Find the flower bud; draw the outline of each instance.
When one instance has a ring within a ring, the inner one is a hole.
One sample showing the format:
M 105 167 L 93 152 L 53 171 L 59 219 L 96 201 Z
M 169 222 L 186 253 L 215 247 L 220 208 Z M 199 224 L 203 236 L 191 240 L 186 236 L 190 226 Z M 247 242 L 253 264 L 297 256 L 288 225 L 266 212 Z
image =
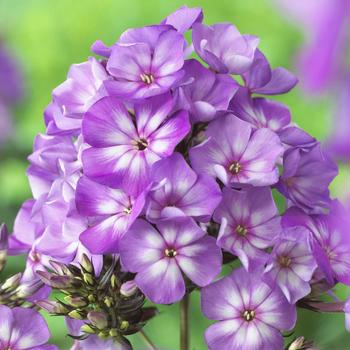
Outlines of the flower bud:
M 54 261 L 50 261 L 50 264 L 57 273 L 61 275 L 73 276 L 69 269 L 68 270 L 67 266 L 60 262 Z
M 312 342 L 310 342 L 306 341 L 304 337 L 302 336 L 294 340 L 287 348 L 287 350 L 310 350 L 314 349 Z
M 122 284 L 120 288 L 120 294 L 125 297 L 130 297 L 136 293 L 138 289 L 137 285 L 135 283 L 133 279 L 132 281 L 128 281 Z
M 77 310 L 72 310 L 72 311 L 68 313 L 68 316 L 74 319 L 81 320 L 85 319 L 84 318 L 82 314 Z
M 69 296 L 65 296 L 64 299 L 67 303 L 73 307 L 83 307 L 87 305 L 87 303 L 82 297 L 67 295 Z
M 83 254 L 82 259 L 80 264 L 83 269 L 87 272 L 91 274 L 94 270 L 93 266 L 90 259 L 88 258 L 86 254 Z
M 22 274 L 21 273 L 17 273 L 9 278 L 1 285 L 0 289 L 3 291 L 9 291 L 14 290 L 19 286 L 22 276 Z
M 120 323 L 120 329 L 122 330 L 126 330 L 129 326 L 129 322 L 124 320 Z
M 35 280 L 23 282 L 24 283 L 20 284 L 16 290 L 16 297 L 20 299 L 24 299 L 29 297 L 36 293 L 43 285 L 42 281 L 39 279 L 35 279 Z
M 90 334 L 95 334 L 95 330 L 93 328 L 92 329 L 90 325 L 86 324 L 85 324 L 81 326 L 80 330 L 85 333 Z
M 57 276 L 45 271 L 37 271 L 37 273 L 44 284 L 45 284 L 51 287 L 59 289 L 66 289 L 72 286 L 72 285 L 74 281 L 72 277 L 66 276 Z
M 107 307 L 111 307 L 113 304 L 113 299 L 110 297 L 106 297 L 104 300 L 104 302 Z
M 51 314 L 65 314 L 69 312 L 69 309 L 68 309 L 61 304 L 57 302 L 48 300 L 42 300 L 35 303 L 37 304 L 37 305 Z
M 7 258 L 8 238 L 8 232 L 7 227 L 3 222 L 0 227 L 0 271 L 2 271 L 6 263 Z
M 87 317 L 91 323 L 99 329 L 102 330 L 107 328 L 108 326 L 108 320 L 106 314 L 102 312 L 96 311 L 92 311 L 88 313 Z
M 84 282 L 90 285 L 93 285 L 94 284 L 94 280 L 91 274 L 89 273 L 84 273 L 83 276 Z

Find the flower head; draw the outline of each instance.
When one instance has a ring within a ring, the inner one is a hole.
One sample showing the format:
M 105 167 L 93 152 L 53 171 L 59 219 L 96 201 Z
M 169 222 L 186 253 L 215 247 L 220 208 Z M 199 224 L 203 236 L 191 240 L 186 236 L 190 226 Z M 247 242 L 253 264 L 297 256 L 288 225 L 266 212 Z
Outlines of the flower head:
M 166 25 L 160 25 L 130 30 L 124 33 L 116 44 L 112 48 L 110 56 L 107 63 L 107 71 L 116 79 L 109 81 L 105 81 L 105 87 L 110 95 L 135 99 L 145 98 L 165 93 L 182 77 L 183 73 L 181 69 L 184 63 L 184 54 L 185 42 L 183 36 L 175 30 L 172 26 Z
M 280 219 L 277 208 L 272 197 L 271 189 L 267 188 L 248 189 L 239 191 L 226 188 L 223 191 L 223 199 L 214 213 L 214 219 L 217 223 L 221 223 L 221 227 L 217 242 L 218 245 L 225 250 L 239 257 L 246 269 L 253 269 L 264 264 L 267 259 L 267 255 L 263 250 L 273 245 L 273 241 L 277 235 L 281 232 Z
M 179 153 L 174 153 L 173 155 L 156 163 L 152 170 L 153 175 L 152 180 L 156 184 L 154 189 L 150 191 L 148 197 L 147 218 L 152 221 L 159 219 L 181 216 L 191 216 L 200 221 L 208 221 L 214 210 L 221 200 L 221 191 L 215 180 L 207 175 L 197 175 Z
M 241 35 L 234 25 L 222 23 L 211 26 L 207 26 L 200 23 L 193 24 L 193 31 L 192 35 L 193 39 L 193 43 L 196 53 L 215 71 L 221 73 L 241 74 L 247 71 L 253 62 L 255 51 L 259 43 L 259 39 L 256 37 L 248 35 Z
M 66 81 L 53 90 L 53 101 L 63 108 L 63 112 L 66 117 L 73 118 L 82 119 L 82 116 L 93 103 L 105 95 L 103 88 L 103 82 L 111 78 L 109 78 L 105 69 L 102 64 L 92 57 L 88 61 L 83 63 L 72 65 L 68 73 L 68 76 Z
M 349 225 L 347 215 L 337 202 L 332 202 L 331 209 L 329 214 L 313 215 L 307 215 L 299 209 L 293 207 L 289 209 L 283 219 L 283 227 L 298 227 L 305 228 L 311 233 L 312 237 L 311 246 L 319 269 L 329 284 L 334 285 L 336 280 L 350 286 L 350 240 L 348 232 Z
M 205 338 L 210 350 L 240 350 L 244 348 L 246 350 L 279 350 L 283 348 L 283 338 L 280 332 L 290 330 L 294 327 L 296 320 L 296 313 L 295 306 L 288 303 L 282 292 L 278 288 L 272 289 L 256 275 L 249 274 L 243 269 L 237 269 L 231 275 L 220 280 L 202 289 L 201 296 L 202 311 L 207 318 L 218 321 L 207 329 L 205 333 Z
M 13 349 L 24 350 L 28 349 L 49 350 L 57 350 L 56 346 L 46 344 L 50 337 L 50 334 L 44 318 L 36 311 L 32 309 L 17 307 L 11 309 L 4 305 L 0 305 L 0 349 L 3 350 Z
M 140 193 L 149 185 L 151 166 L 158 160 L 171 155 L 175 147 L 188 132 L 190 128 L 187 112 L 180 111 L 173 116 L 168 117 L 172 107 L 172 100 L 170 96 L 167 95 L 146 100 L 141 103 L 135 105 L 135 114 L 129 112 L 125 106 L 117 99 L 113 97 L 103 98 L 90 108 L 84 118 L 83 125 L 83 133 L 85 140 L 92 147 L 83 151 L 83 165 L 85 174 L 100 182 L 124 189 L 134 196 Z
M 285 93 L 289 91 L 296 85 L 298 81 L 296 77 L 290 72 L 283 67 L 279 67 L 272 70 L 269 63 L 264 55 L 261 51 L 257 49 L 255 53 L 253 62 L 248 71 L 247 71 L 242 75 L 245 85 L 251 93 L 254 93 L 268 95 L 274 95 L 281 94 Z
M 193 123 L 200 122 L 208 122 L 215 118 L 216 113 L 221 110 L 226 110 L 232 97 L 233 97 L 238 89 L 238 85 L 236 81 L 228 75 L 224 74 L 217 74 L 206 68 L 199 62 L 195 59 L 185 60 L 184 68 L 185 74 L 183 78 L 183 82 L 176 91 L 177 95 L 177 105 L 179 109 L 185 109 L 189 111 L 191 120 Z
M 209 174 L 210 176 L 217 177 L 226 185 L 242 185 L 265 186 L 275 184 L 278 180 L 278 170 L 276 166 L 277 161 L 283 152 L 283 147 L 280 140 L 276 134 L 267 128 L 260 129 L 255 131 L 250 124 L 237 118 L 231 114 L 227 114 L 216 119 L 211 123 L 206 131 L 207 141 L 195 147 L 190 150 L 190 159 L 193 167 L 199 174 Z
M 112 252 L 114 253 L 119 251 L 119 243 L 122 237 L 128 230 L 131 225 L 141 212 L 144 205 L 145 197 L 142 192 L 137 198 L 130 197 L 123 191 L 119 189 L 114 189 L 97 183 L 91 180 L 86 177 L 82 177 L 79 181 L 76 193 L 76 202 L 79 213 L 85 217 L 91 218 L 92 222 L 87 229 L 82 232 L 80 239 L 90 252 L 97 254 L 108 253 Z
M 169 304 L 181 300 L 185 294 L 185 285 L 184 274 L 197 285 L 202 286 L 208 285 L 220 271 L 222 258 L 220 249 L 216 246 L 214 238 L 208 236 L 189 218 L 178 218 L 166 221 L 159 222 L 156 229 L 144 220 L 137 220 L 122 241 L 120 253 L 123 266 L 129 271 L 136 273 L 135 282 L 142 292 L 154 303 Z
M 317 144 L 309 149 L 292 148 L 285 153 L 283 163 L 283 173 L 277 186 L 278 190 L 296 206 L 310 213 L 321 213 L 330 206 L 329 185 L 338 173 L 338 169 L 336 165 L 322 150 L 320 145 Z
M 310 281 L 317 266 L 316 262 L 313 255 L 308 238 L 308 232 L 299 227 L 295 229 L 285 230 L 275 243 L 269 260 L 265 269 L 264 280 L 273 287 L 275 283 L 278 285 L 290 303 L 294 304 L 299 300 L 311 292 Z

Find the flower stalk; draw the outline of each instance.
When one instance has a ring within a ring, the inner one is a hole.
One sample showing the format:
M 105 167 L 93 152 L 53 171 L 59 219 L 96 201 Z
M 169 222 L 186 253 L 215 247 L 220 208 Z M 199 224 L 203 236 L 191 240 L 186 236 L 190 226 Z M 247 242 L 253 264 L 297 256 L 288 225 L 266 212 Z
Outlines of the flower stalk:
M 190 340 L 189 331 L 190 333 L 189 327 L 190 329 L 189 318 L 189 306 L 190 302 L 188 293 L 186 294 L 180 303 L 180 350 L 189 350 Z

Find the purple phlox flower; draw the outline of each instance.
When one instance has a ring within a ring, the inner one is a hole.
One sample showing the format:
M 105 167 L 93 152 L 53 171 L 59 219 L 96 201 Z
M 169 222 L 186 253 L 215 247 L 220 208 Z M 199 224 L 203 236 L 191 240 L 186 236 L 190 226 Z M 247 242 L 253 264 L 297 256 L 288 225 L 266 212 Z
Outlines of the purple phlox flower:
M 76 210 L 74 200 L 67 203 L 65 201 L 46 202 L 41 209 L 41 211 L 43 218 L 44 231 L 40 237 L 36 240 L 36 249 L 41 253 L 50 256 L 56 260 L 68 263 L 73 261 L 75 258 L 79 244 L 79 235 L 87 228 L 88 222 L 86 217 L 79 215 Z
M 214 238 L 209 236 L 197 226 L 193 219 L 181 217 L 166 221 L 162 221 L 157 224 L 157 229 L 145 221 L 137 220 L 121 242 L 121 258 L 123 266 L 130 272 L 136 273 L 135 282 L 140 289 L 153 303 L 166 304 L 174 303 L 182 299 L 185 294 L 185 287 L 184 274 L 197 285 L 202 287 L 209 284 L 220 273 L 222 261 L 221 250 L 216 246 Z
M 44 119 L 46 127 L 46 133 L 49 135 L 63 135 L 76 136 L 80 134 L 81 130 L 81 119 L 74 118 L 68 117 L 63 113 L 63 108 L 56 103 L 52 101 L 47 107 L 44 112 Z
M 345 161 L 350 162 L 350 101 L 350 76 L 348 76 L 345 82 L 343 82 L 341 86 L 339 99 L 334 115 L 333 130 L 328 141 L 327 149 L 329 150 L 331 154 L 335 156 L 337 159 Z
M 200 23 L 195 23 L 193 26 L 192 35 L 193 43 L 196 53 L 215 71 L 221 73 L 242 74 L 249 69 L 253 62 L 256 49 L 259 43 L 259 39 L 257 37 L 249 35 L 241 35 L 235 26 L 231 24 L 223 23 L 216 24 L 212 26 L 207 26 Z
M 280 67 L 274 68 L 276 69 L 271 69 L 269 62 L 261 51 L 257 49 L 255 52 L 254 60 L 249 70 L 242 75 L 245 85 L 248 89 L 250 93 L 254 93 L 268 95 L 276 95 L 285 93 L 289 91 L 297 84 L 298 80 L 293 74 L 284 68 Z
M 27 172 L 31 188 L 34 198 L 38 198 L 44 194 L 48 194 L 49 199 L 59 198 L 63 197 L 67 202 L 74 197 L 74 193 L 77 181 L 81 175 L 81 163 L 78 157 L 78 145 L 68 136 L 57 136 L 43 135 L 39 134 L 35 140 L 34 147 L 34 151 L 28 158 L 31 164 Z
M 105 97 L 91 107 L 84 117 L 83 126 L 83 133 L 85 140 L 91 147 L 83 152 L 83 161 L 84 173 L 100 182 L 116 187 L 120 187 L 133 195 L 143 192 L 149 183 L 151 166 L 157 161 L 172 154 L 175 147 L 190 130 L 190 126 L 187 112 L 181 111 L 172 116 L 168 117 L 173 105 L 172 99 L 168 94 L 149 99 L 135 105 L 135 112 L 129 112 L 119 100 L 113 97 Z
M 246 88 L 240 88 L 233 98 L 230 103 L 229 110 L 236 116 L 245 121 L 250 123 L 255 129 L 264 128 L 268 128 L 277 133 L 277 134 L 282 130 L 290 125 L 291 121 L 291 114 L 288 107 L 279 102 L 259 97 L 252 98 L 249 92 Z
M 144 206 L 145 200 L 145 194 L 141 193 L 137 198 L 130 196 L 121 189 L 114 189 L 97 183 L 91 180 L 86 177 L 82 177 L 79 181 L 76 193 L 76 202 L 79 213 L 84 216 L 92 219 L 92 221 L 87 229 L 83 231 L 80 237 L 81 242 L 88 248 L 90 252 L 97 254 L 114 253 L 119 252 L 119 244 L 122 237 L 128 230 L 130 226 L 140 214 Z
M 170 90 L 171 88 L 183 75 L 182 67 L 184 63 L 184 56 L 185 42 L 183 36 L 175 30 L 172 26 L 164 25 L 160 25 L 128 30 L 123 33 L 118 42 L 112 46 L 112 51 L 107 63 L 107 71 L 116 79 L 105 81 L 105 87 L 110 95 L 135 99 L 139 99 L 162 94 Z
M 15 221 L 13 235 L 10 236 L 9 247 L 9 253 L 15 255 L 23 253 L 28 253 L 27 264 L 27 268 L 34 273 L 38 270 L 45 270 L 45 267 L 50 267 L 49 260 L 55 260 L 66 263 L 75 262 L 80 262 L 80 258 L 83 252 L 90 256 L 90 255 L 79 240 L 79 236 L 87 227 L 88 223 L 87 218 L 79 215 L 76 211 L 74 201 L 66 202 L 62 200 L 47 201 L 47 196 L 44 195 L 37 200 L 29 200 L 24 203 L 19 211 Z M 92 255 L 91 257 L 96 265 L 96 270 L 98 270 L 101 263 L 101 256 Z
M 330 203 L 329 190 L 329 185 L 338 173 L 337 165 L 334 162 L 322 149 L 319 143 L 309 149 L 301 149 L 297 148 L 288 150 L 284 155 L 283 164 L 283 173 L 277 186 L 277 188 L 291 203 L 309 213 L 321 213 L 328 208 Z
M 302 227 L 290 228 L 284 230 L 281 235 L 277 238 L 266 267 L 263 279 L 273 288 L 276 283 L 279 286 L 287 299 L 291 304 L 295 304 L 299 300 L 311 292 L 310 282 L 317 267 L 312 251 L 309 240 L 309 231 Z
M 252 98 L 251 94 L 247 88 L 240 88 L 234 96 L 231 101 L 228 109 L 237 117 L 249 123 L 256 129 L 263 128 L 268 128 L 278 134 L 285 148 L 295 147 L 302 148 L 309 148 L 315 145 L 317 140 L 291 122 L 291 114 L 288 107 L 279 102 L 259 97 Z
M 319 93 L 331 87 L 336 79 L 340 78 L 345 68 L 346 61 L 344 57 L 348 48 L 348 39 L 347 34 L 349 26 L 350 5 L 348 0 L 310 0 L 306 1 L 300 0 L 291 2 L 287 0 L 278 0 L 277 3 L 281 4 L 282 9 L 287 13 L 287 18 L 292 19 L 300 26 L 304 26 L 306 36 L 306 43 L 301 49 L 298 59 L 298 65 L 303 87 L 310 93 Z
M 348 214 L 340 208 L 340 204 L 332 201 L 330 213 L 321 215 L 307 215 L 299 209 L 294 207 L 289 209 L 283 218 L 283 227 L 306 227 L 312 234 L 313 240 L 311 240 L 311 244 L 316 261 L 320 271 L 329 284 L 334 285 L 337 281 L 350 286 L 350 237 L 348 233 L 349 223 Z
M 63 110 L 63 114 L 68 117 L 81 119 L 83 115 L 94 102 L 106 95 L 103 84 L 104 81 L 110 79 L 103 65 L 91 56 L 87 62 L 72 65 L 68 73 L 67 80 L 53 90 L 53 99 Z
M 178 32 L 182 34 L 192 28 L 193 24 L 197 23 L 201 23 L 203 19 L 203 13 L 202 9 L 198 7 L 190 8 L 186 6 L 182 6 L 174 12 L 167 16 L 160 24 L 165 24 L 173 26 Z
M 3 350 L 13 349 L 20 350 L 59 350 L 56 346 L 46 344 L 50 337 L 50 333 L 44 318 L 35 310 L 27 308 L 17 307 L 11 309 L 4 305 L 0 305 L 0 349 Z
M 181 86 L 175 91 L 177 98 L 177 103 L 178 109 L 184 109 L 189 111 L 192 122 L 207 122 L 214 119 L 216 112 L 220 110 L 226 110 L 231 99 L 238 89 L 238 85 L 236 81 L 232 79 L 229 75 L 223 74 L 217 74 L 206 68 L 202 64 L 195 59 L 185 60 L 184 69 L 185 73 L 182 84 L 178 84 Z
M 206 131 L 207 140 L 203 143 L 195 147 L 190 150 L 190 157 L 191 163 L 196 172 L 200 174 L 209 174 L 210 176 L 219 178 L 225 185 L 234 184 L 260 186 L 265 186 L 275 184 L 278 180 L 278 171 L 276 164 L 284 150 L 281 142 L 277 134 L 266 128 L 256 130 L 248 123 L 230 114 L 227 114 L 216 119 L 210 123 Z
M 268 255 L 262 250 L 272 246 L 274 239 L 278 236 L 281 231 L 280 219 L 270 188 L 249 188 L 240 191 L 227 188 L 224 188 L 222 201 L 214 213 L 214 219 L 217 223 L 221 223 L 220 231 L 217 241 L 218 246 L 231 253 L 239 257 L 244 267 L 248 270 L 253 270 L 261 266 L 266 262 Z
M 92 350 L 90 349 L 99 350 L 130 350 L 130 347 L 126 344 L 119 344 L 112 340 L 103 340 L 95 335 L 89 335 L 86 339 L 82 340 L 75 340 L 73 345 L 70 350 Z M 72 319 L 67 317 L 65 320 L 70 335 L 77 336 L 85 335 L 80 330 L 81 326 L 83 326 L 85 322 L 78 320 Z
M 345 323 L 347 331 L 350 332 L 350 296 L 345 303 L 344 307 L 345 319 Z
M 205 333 L 205 338 L 210 350 L 279 350 L 283 348 L 284 341 L 280 332 L 290 330 L 294 327 L 296 320 L 296 310 L 294 305 L 289 304 L 283 294 L 278 288 L 272 289 L 257 275 L 249 274 L 242 268 L 236 270 L 230 275 L 202 289 L 201 294 L 201 303 L 202 311 L 207 318 L 218 322 L 210 326 Z
M 38 237 L 42 235 L 44 228 L 42 224 L 42 220 L 40 216 L 34 214 L 34 209 L 36 201 L 34 199 L 30 199 L 25 201 L 18 212 L 14 222 L 13 234 L 9 238 L 9 253 L 15 255 L 24 253 L 29 252 L 34 242 Z
M 15 58 L 11 55 L 9 51 L 0 40 L 0 103 L 2 102 L 5 106 L 10 106 L 19 102 L 23 95 L 23 77 Z
M 182 155 L 178 153 L 175 153 L 169 157 L 159 161 L 152 167 L 152 179 L 154 183 L 154 188 L 150 191 L 149 196 L 147 210 L 147 218 L 153 222 L 159 219 L 182 216 L 191 216 L 195 218 L 199 221 L 208 221 L 221 199 L 221 192 L 219 187 L 215 180 L 207 175 L 203 174 L 197 175 L 186 162 Z

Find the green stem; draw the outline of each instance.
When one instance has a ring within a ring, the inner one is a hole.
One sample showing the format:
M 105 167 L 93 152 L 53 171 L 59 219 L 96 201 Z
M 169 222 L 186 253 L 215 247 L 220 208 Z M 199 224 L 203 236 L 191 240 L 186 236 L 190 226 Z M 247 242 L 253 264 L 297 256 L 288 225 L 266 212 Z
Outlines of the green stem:
M 186 295 L 180 303 L 180 349 L 183 350 L 189 350 L 189 345 L 190 341 L 189 334 L 189 295 Z
M 157 350 L 156 346 L 153 343 L 147 335 L 143 330 L 140 330 L 139 334 L 142 339 L 149 349 L 150 350 Z

